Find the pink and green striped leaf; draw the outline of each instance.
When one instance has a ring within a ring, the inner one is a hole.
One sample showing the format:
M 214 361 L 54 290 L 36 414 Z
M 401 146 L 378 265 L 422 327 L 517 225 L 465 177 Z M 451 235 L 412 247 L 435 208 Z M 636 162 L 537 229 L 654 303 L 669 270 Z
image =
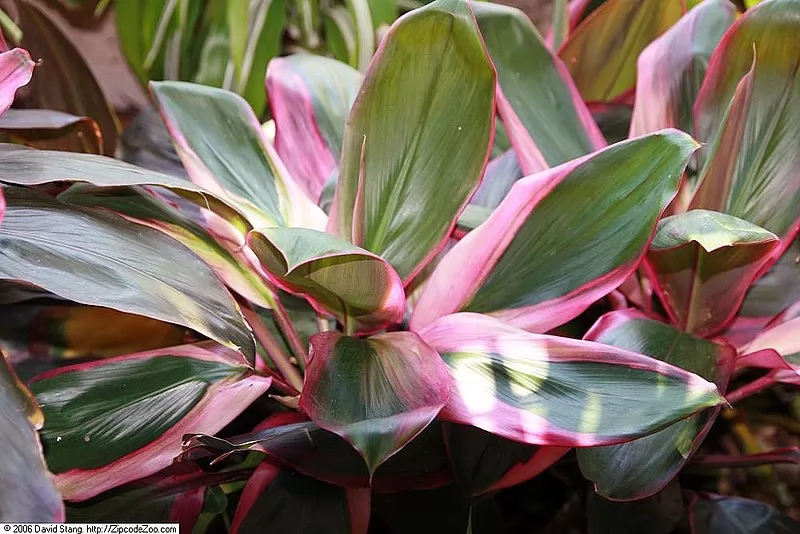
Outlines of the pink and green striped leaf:
M 703 409 L 721 404 L 722 400 L 715 385 L 692 373 L 647 356 L 604 344 L 526 332 L 485 315 L 466 313 L 444 317 L 419 332 L 422 339 L 441 355 L 452 377 L 451 396 L 440 417 L 445 420 L 472 425 L 505 438 L 532 444 L 568 447 L 582 447 L 617 444 L 656 432 Z
M 4 486 L 0 500 L 0 521 L 18 523 L 51 522 L 64 522 L 64 506 L 42 455 L 42 446 L 36 430 L 42 426 L 43 414 L 31 393 L 19 379 L 3 353 L 0 353 L 0 419 L 2 426 L 0 440 L 4 453 L 0 465 L 0 474 Z
M 26 50 L 19 48 L 0 52 L 0 114 L 5 113 L 11 106 L 16 96 L 16 92 L 19 88 L 28 84 L 31 79 L 35 64 Z
M 596 491 L 607 499 L 628 501 L 650 497 L 663 489 L 678 473 L 700 444 L 716 418 L 720 408 L 713 407 L 686 418 L 650 435 L 625 443 L 602 447 L 581 448 L 577 450 L 578 463 L 585 477 L 593 482 Z M 612 312 L 602 316 L 583 339 L 643 354 L 693 373 L 716 383 L 721 391 L 725 390 L 736 356 L 735 349 L 729 345 L 707 341 L 648 318 L 639 312 L 629 309 Z
M 89 154 L 70 153 L 54 150 L 36 150 L 22 146 L 2 143 L 0 147 L 0 182 L 30 187 L 58 183 L 67 183 L 90 184 L 97 187 L 106 189 L 125 188 L 136 186 L 165 188 L 203 208 L 213 212 L 230 223 L 240 232 L 247 232 L 251 227 L 242 214 L 230 203 L 223 198 L 219 198 L 205 189 L 186 180 L 133 165 L 113 158 Z
M 659 217 L 674 196 L 682 173 L 697 145 L 688 135 L 674 130 L 668 130 L 609 146 L 602 150 L 516 182 L 504 200 L 484 222 L 460 241 L 445 255 L 427 282 L 411 318 L 411 329 L 418 329 L 442 316 L 459 311 L 486 313 L 525 329 L 546 332 L 579 315 L 594 302 L 619 286 L 637 267 L 646 250 Z
M 800 237 L 797 237 L 764 275 L 753 283 L 744 300 L 740 313 L 741 319 L 753 323 L 765 323 L 775 317 L 800 303 L 800 263 L 797 259 L 800 255 Z
M 183 82 L 151 82 L 150 87 L 177 151 L 192 181 L 234 204 L 244 212 L 254 226 L 292 226 L 322 229 L 326 223 L 326 216 L 293 180 L 264 133 L 258 120 L 247 102 L 236 94 L 222 89 Z
M 251 266 L 256 257 L 245 244 L 246 235 L 205 208 L 193 205 L 166 190 L 145 189 L 132 187 L 99 188 L 83 184 L 77 184 L 57 197 L 62 201 L 83 206 L 108 209 L 130 220 L 163 232 L 188 248 L 209 265 L 226 285 L 241 296 L 263 308 L 271 309 L 274 299 L 274 289 Z
M 364 328 L 374 330 L 402 321 L 405 309 L 405 296 L 401 280 L 392 267 L 382 258 L 328 234 L 309 229 L 295 228 L 266 228 L 258 231 L 254 230 L 248 235 L 248 243 L 275 284 L 286 291 L 305 296 L 320 313 L 329 312 L 345 323 L 354 321 Z
M 370 515 L 370 489 L 347 489 L 331 485 L 300 474 L 284 471 L 269 464 L 261 464 L 255 471 L 245 487 L 232 524 L 232 533 L 263 532 L 293 532 L 302 533 L 323 532 L 333 534 L 366 534 Z
M 682 330 L 705 338 L 719 332 L 733 320 L 751 284 L 765 266 L 774 260 L 774 255 L 780 245 L 779 239 L 772 233 L 746 221 L 723 213 L 704 210 L 692 210 L 660 220 L 646 258 L 645 268 L 654 284 L 655 290 L 673 323 Z
M 498 110 L 505 125 L 524 174 L 529 175 L 549 167 L 558 165 L 604 147 L 606 143 L 561 60 L 550 51 L 531 22 L 522 11 L 503 5 L 479 2 L 472 5 L 483 37 L 498 75 L 498 81 L 505 99 L 498 99 Z M 533 152 L 527 149 L 533 143 Z
M 800 228 L 800 132 L 796 125 L 800 120 L 800 41 L 796 38 L 800 30 L 800 0 L 772 0 L 747 11 L 728 31 L 711 59 L 707 74 L 695 107 L 696 133 L 699 140 L 710 145 L 700 153 L 705 161 L 698 188 L 690 206 L 724 212 L 756 224 L 776 234 L 782 241 L 782 250 L 789 246 Z
M 44 412 L 45 424 L 40 433 L 46 452 L 47 464 L 56 476 L 56 486 L 67 501 L 82 501 L 125 483 L 151 475 L 169 466 L 181 452 L 182 435 L 193 432 L 215 433 L 220 430 L 269 388 L 272 379 L 256 375 L 240 354 L 211 342 L 168 348 L 60 368 L 35 377 L 30 386 Z
M 340 172 L 331 210 L 330 231 L 386 259 L 397 271 L 406 285 L 432 259 L 443 246 L 456 223 L 457 218 L 479 185 L 492 146 L 496 76 L 485 51 L 470 7 L 465 0 L 437 0 L 398 19 L 386 35 L 370 65 L 345 127 Z
M 244 322 L 238 305 L 211 268 L 186 247 L 163 233 L 132 222 L 104 210 L 86 208 L 62 203 L 51 197 L 31 190 L 9 187 L 4 190 L 8 204 L 0 233 L 3 255 L 0 265 L 0 279 L 25 282 L 79 303 L 110 308 L 184 326 L 250 356 L 255 352 L 253 337 Z
M 433 349 L 412 332 L 390 332 L 364 339 L 343 336 L 335 332 L 320 333 L 311 338 L 311 358 L 300 399 L 300 407 L 320 426 L 345 438 L 363 457 L 372 477 L 378 467 L 422 432 L 434 419 L 447 402 L 450 392 L 450 377 L 444 364 Z
M 584 100 L 590 103 L 607 103 L 627 100 L 632 94 L 636 81 L 636 65 L 640 54 L 654 40 L 679 21 L 684 12 L 681 0 L 608 0 L 595 10 L 577 27 L 558 53 L 565 64 Z
M 344 125 L 363 78 L 360 72 L 346 64 L 326 57 L 303 53 L 272 59 L 267 70 L 266 85 L 272 117 L 275 122 L 275 149 L 296 182 L 301 185 L 312 200 L 318 200 L 328 179 L 337 168 L 341 152 Z
M 689 516 L 692 534 L 749 534 L 753 533 L 766 534 L 795 534 L 800 532 L 800 522 L 764 502 L 733 496 L 726 496 L 710 494 L 694 495 L 690 505 Z
M 709 59 L 726 30 L 734 23 L 738 14 L 734 5 L 728 0 L 705 0 L 692 9 L 673 26 L 644 49 L 637 61 L 636 96 L 630 132 L 632 137 L 667 128 L 677 128 L 687 132 L 693 132 L 693 107 L 705 75 Z
M 742 348 L 737 364 L 742 367 L 756 367 L 772 369 L 774 378 L 778 381 L 790 383 L 800 383 L 800 333 L 800 318 L 795 318 L 766 330 Z

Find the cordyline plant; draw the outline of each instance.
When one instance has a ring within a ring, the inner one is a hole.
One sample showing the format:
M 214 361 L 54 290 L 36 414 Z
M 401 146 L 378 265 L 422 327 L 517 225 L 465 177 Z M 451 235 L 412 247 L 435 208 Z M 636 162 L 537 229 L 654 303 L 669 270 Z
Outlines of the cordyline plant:
M 46 295 L 89 307 L 114 330 L 125 324 L 159 333 L 158 339 L 125 339 L 132 354 L 116 346 L 88 354 L 94 359 L 42 372 L 27 383 L 40 409 L 7 365 L 2 413 L 18 418 L 27 405 L 28 421 L 7 420 L 9 448 L 27 453 L 25 461 L 4 460 L 0 465 L 19 479 L 29 507 L 3 502 L 3 515 L 51 521 L 66 518 L 73 521 L 170 520 L 202 533 L 219 524 L 242 532 L 497 532 L 478 512 L 486 497 L 541 474 L 575 447 L 581 471 L 604 499 L 593 531 L 623 519 L 633 502 L 678 491 L 679 513 L 664 520 L 663 532 L 673 531 L 683 512 L 676 475 L 692 457 L 726 401 L 730 404 L 779 381 L 797 383 L 796 306 L 779 299 L 748 307 L 788 256 L 798 231 L 799 65 L 800 0 L 770 0 L 741 16 L 723 0 L 707 0 L 687 13 L 681 2 L 609 0 L 571 30 L 557 55 L 517 10 L 490 4 L 440 0 L 401 17 L 388 32 L 365 74 L 330 59 L 301 54 L 271 61 L 266 82 L 275 132 L 273 140 L 244 99 L 225 90 L 182 82 L 152 82 L 152 93 L 191 182 L 99 156 L 0 145 L 0 180 L 6 204 L 0 230 L 0 279 L 15 283 L 6 301 L 20 307 Z M 687 491 L 687 524 L 695 533 L 745 531 L 794 532 L 794 521 L 758 501 Z M 635 103 L 630 139 L 609 145 L 587 108 L 631 101 Z M 30 76 L 33 62 L 17 48 L 1 55 L 5 109 Z M 405 495 L 444 495 L 450 503 L 433 518 L 414 518 Z M 600 318 L 581 339 L 558 334 L 604 300 L 618 308 Z M 796 461 L 797 451 L 774 451 L 757 457 L 697 459 L 708 464 Z M 613 36 L 598 29 L 619 27 L 623 19 L 628 40 L 611 55 Z M 768 374 L 730 390 L 747 367 L 768 368 Z M 600 57 L 619 75 L 596 76 Z M 31 425 L 38 427 L 49 480 Z

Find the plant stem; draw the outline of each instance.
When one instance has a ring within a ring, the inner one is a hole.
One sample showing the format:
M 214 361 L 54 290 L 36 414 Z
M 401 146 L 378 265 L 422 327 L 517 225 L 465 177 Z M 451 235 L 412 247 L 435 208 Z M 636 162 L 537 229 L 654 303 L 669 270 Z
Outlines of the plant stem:
M 292 323 L 276 292 L 271 303 L 273 315 L 278 327 L 284 336 L 290 348 L 294 355 L 299 361 L 304 370 L 309 360 L 308 353 L 296 329 Z
M 742 400 L 747 397 L 760 392 L 774 385 L 775 381 L 771 375 L 766 375 L 743 386 L 727 395 L 726 399 L 728 403 L 733 404 Z
M 248 303 L 243 303 L 241 307 L 244 317 L 250 325 L 257 339 L 262 345 L 283 377 L 289 385 L 298 391 L 301 391 L 303 386 L 303 379 L 297 368 L 293 366 L 288 357 L 281 348 L 279 343 L 272 335 L 252 308 Z

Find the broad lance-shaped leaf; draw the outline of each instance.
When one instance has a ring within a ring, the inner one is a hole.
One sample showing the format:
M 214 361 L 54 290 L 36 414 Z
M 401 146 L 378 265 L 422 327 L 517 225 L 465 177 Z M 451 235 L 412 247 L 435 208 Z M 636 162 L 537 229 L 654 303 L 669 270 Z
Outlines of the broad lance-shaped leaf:
M 580 24 L 559 52 L 583 98 L 588 102 L 604 103 L 623 99 L 631 93 L 636 83 L 636 63 L 641 53 L 649 44 L 677 22 L 683 14 L 683 2 L 679 0 L 608 0 Z
M 521 328 L 545 332 L 576 317 L 594 302 L 619 286 L 636 268 L 649 243 L 658 218 L 675 194 L 680 177 L 697 145 L 687 134 L 667 129 L 658 133 L 619 143 L 592 154 L 516 182 L 507 196 L 486 221 L 460 241 L 441 261 L 427 282 L 411 317 L 411 330 L 420 328 L 439 317 L 458 311 L 488 313 Z
M 658 431 L 705 408 L 720 404 L 722 400 L 715 386 L 697 375 L 641 354 L 597 343 L 526 332 L 485 315 L 464 313 L 443 317 L 419 332 L 423 340 L 441 355 L 452 376 L 451 398 L 440 415 L 443 419 L 477 427 L 506 438 L 532 444 L 582 447 L 620 443 Z
M 450 391 L 450 379 L 446 367 L 435 351 L 412 332 L 390 332 L 364 339 L 343 336 L 336 332 L 325 332 L 311 337 L 310 348 L 311 361 L 306 371 L 305 385 L 300 397 L 300 408 L 320 426 L 343 437 L 355 447 L 365 460 L 371 476 L 380 465 L 410 442 L 431 423 L 448 400 Z
M 782 241 L 782 250 L 789 246 L 800 228 L 800 132 L 796 126 L 800 121 L 800 31 L 800 0 L 776 0 L 761 4 L 745 13 L 729 30 L 712 57 L 707 74 L 695 107 L 696 136 L 711 147 L 700 152 L 705 160 L 698 189 L 689 207 L 721 211 L 758 225 L 776 234 Z
M 219 431 L 269 388 L 272 379 L 256 375 L 239 354 L 210 341 L 79 364 L 50 371 L 34 378 L 29 386 L 44 410 L 45 424 L 40 433 L 45 448 L 48 465 L 56 476 L 56 485 L 66 500 L 81 501 L 123 484 L 155 473 L 171 464 L 181 452 L 182 435 L 192 432 L 214 433 Z
M 17 89 L 27 84 L 31 79 L 35 64 L 26 50 L 20 48 L 17 48 L 0 53 L 0 114 L 5 113 L 13 103 Z
M 291 175 L 304 189 L 311 199 L 317 201 L 320 197 L 326 182 L 337 167 L 342 148 L 344 125 L 363 78 L 362 74 L 348 65 L 332 59 L 312 54 L 300 53 L 272 60 L 267 68 L 266 85 L 271 113 L 275 123 L 275 148 Z
M 87 154 L 69 153 L 53 150 L 36 150 L 22 146 L 2 143 L 0 147 L 0 181 L 15 185 L 32 186 L 50 184 L 56 182 L 75 183 L 84 183 L 104 188 L 139 186 L 163 187 L 217 214 L 231 223 L 239 230 L 245 232 L 252 228 L 237 209 L 224 200 L 218 198 L 205 189 L 186 180 L 126 163 L 113 158 Z
M 508 130 L 510 139 L 518 155 L 524 175 L 532 174 L 550 166 L 558 165 L 604 147 L 606 143 L 561 60 L 550 51 L 533 25 L 522 11 L 502 5 L 478 2 L 472 4 L 481 32 L 497 72 L 499 84 L 508 104 L 504 106 L 498 105 L 498 110 Z M 544 161 L 545 167 L 535 168 L 525 164 L 525 143 L 519 144 L 519 135 L 528 135 Z M 514 114 L 524 128 L 522 133 L 509 124 L 508 114 Z
M 244 212 L 254 226 L 295 226 L 322 229 L 327 221 L 325 215 L 292 179 L 284 165 L 267 139 L 257 118 L 245 100 L 234 93 L 222 89 L 183 82 L 151 82 L 150 87 L 177 151 L 192 181 L 229 200 Z
M 22 384 L 2 352 L 0 352 L 0 426 L 2 430 L 0 441 L 4 451 L 0 465 L 0 473 L 4 486 L 0 499 L 0 522 L 62 522 L 64 518 L 64 506 L 42 456 L 42 447 L 36 430 L 42 426 L 43 418 L 41 410 L 28 389 Z
M 149 191 L 139 188 L 120 188 L 106 189 L 78 184 L 58 196 L 59 200 L 88 207 L 103 207 L 134 221 L 158 230 L 175 239 L 190 249 L 209 265 L 228 287 L 257 305 L 269 309 L 273 304 L 273 288 L 250 267 L 255 259 L 253 252 L 246 246 L 246 234 L 239 231 L 206 209 L 188 203 L 167 190 Z
M 765 266 L 772 261 L 780 243 L 775 235 L 751 223 L 722 213 L 703 210 L 693 210 L 660 220 L 646 258 L 645 267 L 664 306 L 673 323 L 683 330 L 702 337 L 708 337 L 720 331 L 734 318 L 750 285 Z
M 495 74 L 484 49 L 469 5 L 463 0 L 437 0 L 398 19 L 385 37 L 368 70 L 345 127 L 339 179 L 331 210 L 330 230 L 340 237 L 352 240 L 354 236 L 364 236 L 353 243 L 386 259 L 397 270 L 406 285 L 435 256 L 450 234 L 459 215 L 478 186 L 491 149 L 493 133 Z
M 630 131 L 632 137 L 672 127 L 692 133 L 694 124 L 693 107 L 705 75 L 708 61 L 726 30 L 734 23 L 738 14 L 734 5 L 728 0 L 705 0 L 692 9 L 671 28 L 645 48 L 638 58 L 635 102 Z
M 102 154 L 102 135 L 99 127 L 93 119 L 50 110 L 31 109 L 9 110 L 0 117 L 0 133 L 7 135 L 14 141 L 40 149 L 53 149 L 74 152 L 83 152 L 93 154 Z
M 800 334 L 800 318 L 795 318 L 763 332 L 740 350 L 741 355 L 737 362 L 739 367 L 758 367 L 771 369 L 775 371 L 773 375 L 777 381 L 800 384 Z
M 755 500 L 738 497 L 707 494 L 696 496 L 690 506 L 689 514 L 692 534 L 748 534 L 752 533 L 767 534 L 800 534 L 800 522 L 793 518 L 784 514 L 769 504 Z
M 137 314 L 184 326 L 252 356 L 255 350 L 253 338 L 244 323 L 237 304 L 210 268 L 186 247 L 160 232 L 129 221 L 110 213 L 61 203 L 49 196 L 19 188 L 5 188 L 8 205 L 0 233 L 0 279 L 26 282 L 76 302 Z
M 712 408 L 677 422 L 655 433 L 629 442 L 616 445 L 577 449 L 577 456 L 581 470 L 585 477 L 594 482 L 595 490 L 604 497 L 615 500 L 637 500 L 651 496 L 662 490 L 677 474 L 700 444 L 716 418 L 719 408 Z M 717 384 L 721 391 L 725 391 L 736 354 L 735 349 L 729 345 L 707 341 L 648 318 L 639 312 L 630 309 L 612 312 L 602 316 L 585 336 L 585 340 L 616 347 L 652 357 L 698 375 Z
M 352 318 L 373 331 L 389 324 L 401 322 L 405 309 L 405 295 L 399 276 L 385 260 L 350 243 L 316 230 L 293 228 L 266 228 L 248 234 L 248 242 L 264 268 L 276 284 L 286 291 L 305 295 L 320 313 L 330 312 L 346 323 Z
M 776 262 L 771 265 L 769 271 L 756 281 L 749 290 L 742 305 L 740 315 L 744 320 L 757 319 L 765 322 L 788 309 L 800 303 L 800 260 L 800 236 L 793 241 Z

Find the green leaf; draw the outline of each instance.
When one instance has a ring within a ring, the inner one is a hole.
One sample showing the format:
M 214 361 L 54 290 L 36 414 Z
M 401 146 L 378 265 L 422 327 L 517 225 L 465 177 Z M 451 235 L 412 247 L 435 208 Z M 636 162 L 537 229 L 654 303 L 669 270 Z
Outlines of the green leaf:
M 9 523 L 60 522 L 64 520 L 64 509 L 61 498 L 53 483 L 52 477 L 48 471 L 41 453 L 41 445 L 36 430 L 42 423 L 42 412 L 29 391 L 20 381 L 7 361 L 4 354 L 0 353 L 0 424 L 2 428 L 0 443 L 5 451 L 0 466 L 0 476 L 4 482 L 4 486 L 0 503 L 0 521 Z
M 7 134 L 13 141 L 37 148 L 96 154 L 102 154 L 102 136 L 98 125 L 93 119 L 50 110 L 28 109 L 23 110 L 9 109 L 0 118 L 0 132 Z
M 758 532 L 760 534 L 800 534 L 800 524 L 797 520 L 782 513 L 772 506 L 768 504 L 754 500 L 730 496 L 710 495 L 703 498 L 696 498 L 691 507 L 691 525 L 693 534 L 749 534 Z
M 615 500 L 636 500 L 652 496 L 663 489 L 677 474 L 698 447 L 720 410 L 713 408 L 679 421 L 653 434 L 619 445 L 578 449 L 577 454 L 580 467 L 584 476 L 593 481 L 597 492 L 604 497 Z M 588 340 L 644 354 L 694 373 L 718 384 L 724 392 L 736 353 L 732 346 L 720 343 L 713 343 L 679 331 L 665 324 L 649 319 L 636 311 L 621 310 L 604 315 L 584 338 Z
M 673 322 L 681 329 L 701 337 L 708 337 L 725 327 L 735 316 L 751 283 L 773 259 L 781 243 L 775 235 L 751 223 L 722 213 L 703 210 L 693 210 L 660 220 L 644 264 L 655 284 L 655 289 Z
M 235 302 L 211 269 L 187 248 L 161 232 L 141 226 L 109 213 L 63 204 L 47 196 L 16 188 L 5 188 L 8 205 L 0 234 L 3 249 L 0 258 L 0 279 L 28 282 L 73 301 L 141 315 L 188 327 L 250 356 L 254 354 L 254 343 Z
M 682 0 L 608 0 L 579 25 L 559 52 L 584 99 L 589 102 L 611 102 L 623 97 L 634 88 L 636 81 L 636 63 L 640 54 L 649 44 L 677 22 L 683 14 Z
M 401 321 L 405 308 L 405 295 L 398 275 L 384 260 L 366 251 L 325 233 L 307 229 L 291 228 L 270 228 L 251 232 L 248 237 L 248 242 L 260 260 L 265 270 L 274 276 L 277 284 L 287 291 L 305 295 L 319 311 L 328 311 L 346 323 L 351 318 L 373 329 Z
M 363 228 L 363 239 L 355 240 L 356 244 L 383 257 L 395 268 L 406 284 L 435 255 L 451 231 L 459 214 L 478 185 L 491 147 L 494 100 L 495 75 L 483 48 L 476 24 L 467 3 L 461 0 L 438 0 L 399 19 L 385 37 L 380 51 L 373 60 L 352 110 L 345 129 L 339 181 L 332 207 L 330 228 L 340 237 L 352 239 L 354 228 Z
M 212 433 L 219 431 L 269 387 L 270 379 L 252 375 L 252 369 L 235 353 L 211 342 L 153 351 L 59 368 L 34 378 L 30 386 L 44 412 L 45 424 L 40 433 L 45 449 L 48 466 L 56 475 L 56 484 L 66 500 L 84 500 L 127 482 L 150 475 L 168 466 L 181 451 L 181 438 L 188 430 Z
M 23 32 L 21 46 L 29 51 L 31 55 L 44 62 L 37 69 L 28 87 L 30 101 L 37 108 L 53 110 L 93 119 L 99 126 L 102 136 L 104 154 L 113 156 L 121 128 L 115 112 L 107 101 L 101 88 L 89 67 L 75 45 L 40 7 L 27 0 L 14 0 L 19 13 L 19 25 Z
M 796 126 L 800 121 L 800 41 L 796 38 L 800 30 L 800 0 L 772 0 L 747 11 L 731 28 L 712 57 L 706 77 L 695 107 L 698 139 L 710 145 L 700 153 L 705 161 L 697 190 L 689 209 L 701 208 L 724 212 L 762 227 L 781 237 L 783 248 L 787 247 L 800 227 L 800 189 L 798 185 L 800 162 L 800 129 Z
M 480 30 L 498 74 L 498 81 L 506 98 L 540 151 L 548 165 L 554 166 L 579 157 L 603 147 L 605 142 L 579 95 L 561 60 L 550 51 L 533 25 L 523 12 L 507 6 L 485 2 L 476 2 L 473 6 Z
M 353 445 L 363 457 L 372 476 L 377 468 L 422 432 L 434 419 L 447 401 L 450 389 L 450 379 L 446 368 L 438 355 L 415 334 L 410 332 L 385 333 L 366 339 L 345 337 L 334 331 L 315 335 L 311 340 L 311 361 L 307 369 L 304 388 L 300 397 L 300 407 L 321 427 L 340 435 Z
M 754 317 L 771 318 L 790 306 L 800 301 L 800 238 L 796 238 L 776 263 L 772 265 L 767 273 L 752 284 L 741 307 L 740 314 L 745 317 Z
M 325 215 L 303 192 L 292 179 L 262 131 L 261 125 L 245 100 L 231 91 L 183 82 L 152 82 L 150 86 L 179 155 L 191 177 L 192 181 L 229 200 L 246 214 L 254 226 L 300 226 L 321 229 L 325 224 Z

